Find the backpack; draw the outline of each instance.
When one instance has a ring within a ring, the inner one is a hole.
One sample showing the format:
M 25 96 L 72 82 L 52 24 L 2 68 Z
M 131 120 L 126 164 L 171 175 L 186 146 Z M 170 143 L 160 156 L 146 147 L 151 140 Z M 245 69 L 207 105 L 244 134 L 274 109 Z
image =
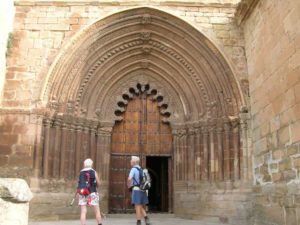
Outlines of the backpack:
M 137 186 L 142 190 L 149 190 L 151 187 L 151 178 L 149 173 L 147 169 L 142 169 L 142 168 L 140 169 L 136 167 L 135 168 L 139 170 L 140 180 L 140 184 Z
M 91 170 L 87 170 L 85 171 L 81 171 L 79 176 L 78 187 L 77 186 L 78 194 L 81 195 L 89 195 L 91 192 L 91 176 L 93 176 L 93 174 L 91 174 L 95 171 Z

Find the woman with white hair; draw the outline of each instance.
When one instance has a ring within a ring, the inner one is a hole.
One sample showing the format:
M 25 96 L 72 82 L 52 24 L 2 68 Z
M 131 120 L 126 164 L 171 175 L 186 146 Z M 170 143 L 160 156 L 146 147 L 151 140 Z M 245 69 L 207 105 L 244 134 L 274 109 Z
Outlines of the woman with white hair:
M 92 167 L 93 161 L 89 158 L 84 161 L 84 168 L 80 171 L 79 180 L 82 175 L 86 176 L 86 174 L 89 178 L 89 186 L 90 184 L 89 191 L 90 192 L 88 195 L 84 195 L 79 193 L 79 201 L 78 205 L 81 206 L 81 213 L 80 217 L 81 223 L 82 225 L 86 225 L 87 206 L 93 206 L 93 207 L 98 225 L 102 225 L 99 204 L 99 196 L 97 191 L 97 187 L 101 186 L 100 180 L 97 173 Z
M 140 180 L 140 172 L 142 172 L 142 168 L 139 164 L 140 160 L 138 156 L 132 156 L 130 161 L 132 168 L 129 174 L 128 180 L 127 184 L 129 189 L 132 189 L 132 199 L 131 204 L 135 206 L 137 225 L 141 225 L 141 215 L 143 215 L 146 223 L 146 225 L 150 225 L 150 222 L 148 217 L 147 216 L 144 206 L 149 203 L 146 191 L 142 190 L 139 188 Z

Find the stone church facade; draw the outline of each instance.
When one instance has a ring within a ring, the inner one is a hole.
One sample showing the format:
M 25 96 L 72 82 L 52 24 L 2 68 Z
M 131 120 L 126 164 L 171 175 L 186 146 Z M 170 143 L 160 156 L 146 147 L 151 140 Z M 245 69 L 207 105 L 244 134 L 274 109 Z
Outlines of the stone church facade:
M 129 161 L 131 155 L 140 155 L 143 166 L 150 168 L 154 182 L 151 209 L 158 212 L 172 212 L 179 216 L 228 224 L 271 224 L 300 225 L 300 26 L 300 2 L 296 0 L 257 0 L 135 1 L 33 0 L 14 0 L 15 13 L 12 31 L 8 39 L 12 45 L 0 53 L 8 52 L 6 59 L 6 67 L 2 72 L 3 86 L 0 113 L 0 155 L 1 177 L 19 177 L 26 180 L 35 196 L 30 203 L 30 219 L 60 219 L 77 218 L 78 208 L 66 206 L 75 193 L 78 173 L 85 158 L 90 157 L 95 161 L 95 169 L 99 172 L 102 183 L 100 190 L 102 211 L 113 213 L 130 213 L 129 194 L 124 184 L 130 168 Z

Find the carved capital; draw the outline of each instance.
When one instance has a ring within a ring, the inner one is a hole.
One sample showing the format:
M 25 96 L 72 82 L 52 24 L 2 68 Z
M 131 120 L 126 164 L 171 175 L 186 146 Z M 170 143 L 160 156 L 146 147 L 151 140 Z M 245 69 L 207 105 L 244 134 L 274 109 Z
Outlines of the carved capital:
M 151 15 L 147 14 L 145 14 L 142 16 L 141 23 L 144 24 L 150 24 L 151 22 Z
M 50 118 L 44 118 L 43 121 L 43 125 L 48 128 L 50 128 L 52 124 L 53 120 Z
M 224 125 L 224 129 L 225 133 L 226 133 L 230 132 L 231 126 L 230 122 L 225 122 Z
M 223 133 L 224 130 L 223 127 L 218 126 L 216 129 L 217 133 L 219 134 Z
M 113 134 L 112 133 L 113 128 L 111 127 L 101 127 L 99 128 L 98 129 L 98 136 L 102 136 L 109 137 Z
M 209 131 L 209 128 L 207 126 L 203 126 L 199 129 L 201 129 L 201 131 L 204 135 L 208 135 Z
M 61 116 L 57 115 L 55 118 L 54 123 L 54 127 L 56 128 L 60 128 L 62 121 L 62 120 Z
M 196 129 L 194 128 L 189 128 L 188 130 L 188 134 L 191 135 L 195 135 L 196 133 Z

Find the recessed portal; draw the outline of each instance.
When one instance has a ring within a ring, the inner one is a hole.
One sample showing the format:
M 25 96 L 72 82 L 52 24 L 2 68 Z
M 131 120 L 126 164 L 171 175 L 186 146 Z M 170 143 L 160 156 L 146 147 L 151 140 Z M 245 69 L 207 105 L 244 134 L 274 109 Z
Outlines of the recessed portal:
M 168 212 L 169 210 L 169 190 L 170 192 L 169 183 L 169 175 L 168 171 L 169 165 L 168 166 L 169 157 L 146 157 L 146 164 L 152 180 L 152 185 L 150 190 L 149 191 L 148 195 L 149 201 L 148 210 L 152 212 Z

